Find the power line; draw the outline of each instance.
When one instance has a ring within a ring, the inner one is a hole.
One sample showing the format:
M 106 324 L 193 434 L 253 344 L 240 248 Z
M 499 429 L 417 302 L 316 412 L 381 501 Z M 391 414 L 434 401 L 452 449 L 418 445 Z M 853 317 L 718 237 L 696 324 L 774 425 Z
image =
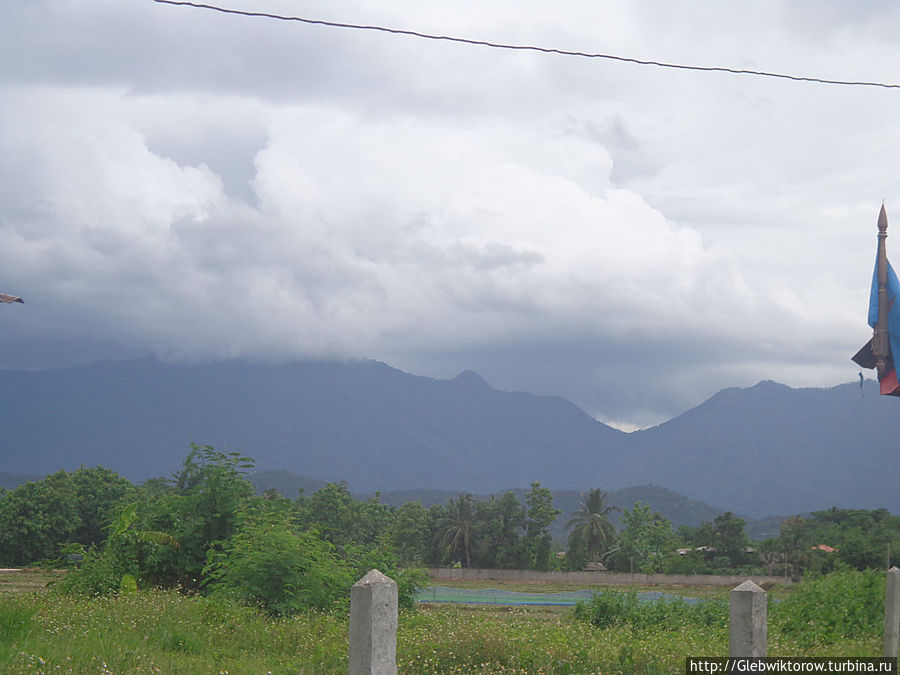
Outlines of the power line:
M 163 4 L 194 7 L 234 15 L 265 18 L 338 28 L 374 31 L 420 38 L 509 50 L 530 51 L 542 53 L 610 60 L 646 66 L 704 72 L 716 72 L 782 79 L 793 81 L 848 86 L 861 86 L 885 88 L 900 88 L 900 84 L 886 83 L 874 81 L 850 81 L 829 79 L 763 71 L 714 66 L 698 66 L 639 59 L 609 54 L 576 51 L 527 45 L 516 45 L 442 35 L 438 35 L 374 25 L 365 25 L 345 23 L 232 9 L 184 0 L 153 0 L 158 3 Z

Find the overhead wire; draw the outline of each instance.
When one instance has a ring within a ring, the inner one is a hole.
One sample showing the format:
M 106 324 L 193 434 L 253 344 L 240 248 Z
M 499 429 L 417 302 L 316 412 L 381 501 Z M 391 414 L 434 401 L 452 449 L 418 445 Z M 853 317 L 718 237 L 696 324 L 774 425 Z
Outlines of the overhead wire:
M 719 66 L 702 66 L 641 59 L 611 54 L 587 52 L 518 44 L 511 44 L 444 35 L 431 34 L 410 30 L 393 28 L 377 25 L 356 24 L 330 21 L 228 8 L 185 0 L 154 0 L 155 3 L 204 9 L 226 14 L 296 22 L 327 27 L 371 31 L 438 41 L 443 41 L 508 50 L 528 51 L 566 56 L 609 60 L 645 66 L 703 72 L 719 72 L 729 74 L 774 78 L 792 81 L 845 86 L 859 86 L 883 88 L 900 89 L 900 84 L 869 81 L 840 80 L 748 69 L 741 69 Z

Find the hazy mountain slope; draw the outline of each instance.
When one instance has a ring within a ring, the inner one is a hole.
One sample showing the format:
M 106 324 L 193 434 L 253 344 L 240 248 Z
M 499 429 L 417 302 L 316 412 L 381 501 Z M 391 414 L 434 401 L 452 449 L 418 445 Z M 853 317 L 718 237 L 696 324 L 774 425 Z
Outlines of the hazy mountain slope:
M 626 435 L 594 420 L 565 399 L 497 391 L 472 372 L 447 381 L 409 375 L 378 362 L 313 362 L 274 367 L 229 363 L 178 367 L 145 359 L 42 372 L 0 371 L 0 424 L 4 430 L 2 454 L 4 471 L 46 473 L 61 468 L 103 464 L 133 479 L 172 473 L 187 453 L 190 440 L 254 456 L 259 469 L 282 469 L 325 480 L 347 480 L 355 490 L 440 487 L 487 492 L 536 480 L 562 487 L 580 487 L 583 465 L 601 461 L 607 453 L 612 464 L 618 452 L 605 450 Z
M 0 371 L 0 470 L 9 473 L 44 474 L 81 465 L 105 465 L 134 480 L 173 473 L 187 454 L 191 440 L 255 457 L 258 471 L 287 471 L 319 481 L 348 481 L 355 493 L 425 488 L 488 494 L 537 481 L 557 491 L 583 491 L 598 486 L 609 492 L 632 485 L 659 485 L 696 500 L 752 517 L 797 513 L 828 507 L 885 508 L 900 513 L 900 493 L 896 488 L 900 457 L 900 400 L 877 396 L 871 382 L 863 395 L 857 384 L 823 389 L 793 389 L 768 381 L 746 389 L 725 389 L 695 408 L 653 429 L 628 435 L 601 424 L 564 399 L 494 390 L 475 373 L 466 372 L 449 381 L 413 376 L 375 361 L 302 363 L 280 366 L 260 366 L 234 362 L 179 367 L 147 359 L 102 363 L 44 372 Z
M 654 481 L 678 492 L 746 514 L 760 516 L 775 513 L 795 513 L 838 505 L 868 508 L 888 507 L 896 511 L 900 505 L 896 489 L 900 457 L 900 400 L 878 396 L 869 382 L 864 395 L 856 383 L 824 389 L 794 389 L 772 382 L 762 382 L 749 389 L 724 389 L 701 405 L 657 427 L 633 434 L 633 454 L 642 460 L 629 466 L 620 477 L 628 482 Z

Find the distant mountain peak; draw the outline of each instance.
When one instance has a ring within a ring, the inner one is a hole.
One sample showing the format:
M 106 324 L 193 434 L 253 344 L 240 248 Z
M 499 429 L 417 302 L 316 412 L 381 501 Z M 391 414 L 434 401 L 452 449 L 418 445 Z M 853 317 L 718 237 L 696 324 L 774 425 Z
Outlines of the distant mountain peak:
M 758 390 L 773 390 L 777 389 L 782 391 L 791 390 L 792 388 L 787 385 L 778 382 L 770 379 L 762 380 L 749 389 Z
M 490 385 L 478 374 L 471 370 L 464 370 L 457 375 L 452 381 L 466 387 L 477 388 L 490 388 Z

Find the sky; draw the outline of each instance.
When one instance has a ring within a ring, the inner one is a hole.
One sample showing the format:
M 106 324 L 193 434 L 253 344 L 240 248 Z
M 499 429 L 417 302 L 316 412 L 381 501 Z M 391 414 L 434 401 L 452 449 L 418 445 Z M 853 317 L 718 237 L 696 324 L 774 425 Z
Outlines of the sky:
M 796 387 L 836 385 L 859 377 L 849 358 L 872 334 L 865 322 L 879 208 L 886 205 L 891 234 L 900 230 L 900 90 L 668 69 L 600 59 L 507 50 L 251 17 L 143 0 L 35 0 L 0 3 L 0 291 L 24 297 L 25 304 L 0 306 L 0 368 L 37 369 L 148 355 L 183 364 L 234 358 L 272 364 L 307 358 L 377 359 L 413 374 L 445 379 L 471 368 L 498 389 L 564 396 L 598 419 L 628 430 L 657 424 L 699 404 L 722 388 L 775 380 Z M 900 83 L 899 4 L 885 0 L 857 3 L 822 0 L 766 0 L 755 2 L 621 0 L 493 1 L 226 0 L 221 7 L 683 64 L 761 70 L 830 79 Z

